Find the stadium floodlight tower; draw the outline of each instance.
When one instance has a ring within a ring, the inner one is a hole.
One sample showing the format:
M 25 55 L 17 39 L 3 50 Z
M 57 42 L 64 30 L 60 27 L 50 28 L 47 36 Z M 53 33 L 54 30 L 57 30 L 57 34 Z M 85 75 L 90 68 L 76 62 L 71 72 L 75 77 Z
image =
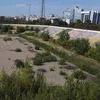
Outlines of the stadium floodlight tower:
M 45 17 L 45 0 L 42 0 L 41 13 L 41 18 L 44 19 Z
M 29 15 L 28 20 L 30 20 L 30 16 L 31 8 L 31 4 L 27 4 L 25 5 L 29 7 Z

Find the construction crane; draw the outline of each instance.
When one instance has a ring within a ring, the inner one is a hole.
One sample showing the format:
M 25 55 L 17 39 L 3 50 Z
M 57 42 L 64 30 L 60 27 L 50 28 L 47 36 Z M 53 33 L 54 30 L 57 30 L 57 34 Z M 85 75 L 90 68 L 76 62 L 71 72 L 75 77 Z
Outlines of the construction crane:
M 42 0 L 41 12 L 41 18 L 45 18 L 45 0 Z

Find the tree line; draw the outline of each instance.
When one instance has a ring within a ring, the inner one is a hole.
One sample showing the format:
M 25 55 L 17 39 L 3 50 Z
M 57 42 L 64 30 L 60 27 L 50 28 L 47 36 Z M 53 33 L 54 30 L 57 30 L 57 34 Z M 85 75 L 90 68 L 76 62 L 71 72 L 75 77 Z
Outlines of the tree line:
M 28 21 L 24 20 L 26 19 L 18 19 L 10 18 L 0 17 L 0 24 L 26 24 L 41 25 L 50 25 L 64 27 L 78 28 L 82 29 L 95 30 L 100 31 L 100 25 L 98 24 L 91 23 L 91 22 L 92 21 L 88 20 L 83 23 L 81 20 L 77 20 L 76 22 L 72 22 L 69 24 L 68 24 L 60 19 L 56 19 L 52 22 L 54 23 L 51 23 L 51 20 L 41 19 L 30 21 L 32 20 Z

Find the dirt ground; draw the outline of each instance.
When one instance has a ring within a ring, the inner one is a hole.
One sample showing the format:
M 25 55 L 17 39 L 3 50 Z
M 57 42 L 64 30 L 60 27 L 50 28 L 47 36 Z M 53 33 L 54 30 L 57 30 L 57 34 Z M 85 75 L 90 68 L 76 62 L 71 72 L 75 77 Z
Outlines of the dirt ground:
M 3 36 L 0 36 L 0 72 L 3 68 L 7 71 L 8 75 L 10 72 L 11 74 L 13 70 L 15 70 L 14 66 L 13 68 L 14 64 L 14 62 L 17 58 L 18 59 L 25 61 L 26 58 L 29 57 L 34 57 L 36 53 L 36 52 L 33 53 L 29 51 L 28 52 L 28 48 L 27 50 L 28 46 L 32 46 L 34 49 L 34 45 L 30 44 L 32 43 L 27 43 L 27 46 L 26 44 L 24 45 L 23 43 L 19 42 L 20 41 L 16 39 L 19 37 L 12 37 L 13 41 L 5 41 L 4 42 L 3 37 L 5 37 L 5 35 L 1 35 Z M 17 52 L 13 51 L 17 48 L 19 48 L 23 51 L 21 52 Z
M 17 58 L 18 59 L 25 61 L 27 57 L 30 58 L 34 58 L 37 52 L 43 52 L 41 51 L 36 51 L 35 49 L 35 45 L 34 45 L 31 43 L 27 42 L 27 41 L 22 39 L 18 37 L 12 37 L 12 41 L 4 41 L 3 38 L 7 35 L 0 35 L 0 71 L 2 71 L 3 67 L 7 73 L 10 74 L 17 69 L 15 68 L 14 64 L 14 62 Z M 45 63 L 44 65 L 40 66 L 36 66 L 32 64 L 33 68 L 34 71 L 38 72 L 38 69 L 44 69 L 47 71 L 44 73 L 44 77 L 45 75 L 46 77 L 47 82 L 54 84 L 61 85 L 63 85 L 66 81 L 65 77 L 60 75 L 59 73 L 61 70 L 67 73 L 68 76 L 72 75 L 72 74 L 76 69 L 77 71 L 77 68 L 73 69 L 63 69 L 61 65 L 58 64 L 58 62 L 51 62 L 49 63 Z M 21 52 L 17 52 L 13 51 L 17 48 L 19 48 L 23 51 Z M 91 75 L 87 74 L 89 73 L 84 73 L 88 76 L 87 77 L 88 80 L 91 79 Z M 50 68 L 52 68 L 56 71 L 51 71 Z M 28 50 L 31 48 L 31 51 Z

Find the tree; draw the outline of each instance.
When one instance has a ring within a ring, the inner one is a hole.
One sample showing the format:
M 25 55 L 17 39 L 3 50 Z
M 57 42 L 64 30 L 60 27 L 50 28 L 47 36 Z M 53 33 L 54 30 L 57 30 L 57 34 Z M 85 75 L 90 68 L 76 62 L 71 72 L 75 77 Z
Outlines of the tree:
M 72 27 L 74 28 L 75 26 L 75 24 L 76 23 L 72 22 L 67 26 Z
M 62 41 L 66 41 L 70 39 L 70 37 L 67 31 L 65 30 L 63 30 L 60 34 L 60 40 Z
M 79 19 L 78 19 L 75 24 L 75 27 L 78 28 L 82 28 L 83 24 L 83 22 Z
M 68 25 L 68 24 L 60 19 L 55 19 L 54 18 L 53 23 L 52 25 L 56 26 L 60 26 L 67 27 Z
M 65 46 L 67 41 L 71 38 L 70 37 L 67 31 L 66 30 L 62 30 L 64 31 L 60 32 L 58 40 L 57 39 L 58 44 L 63 45 L 61 46 Z
M 84 23 L 79 19 L 75 21 L 77 22 L 74 24 L 79 24 Z
M 4 25 L 1 27 L 1 31 L 5 33 L 12 29 L 13 29 L 13 27 L 8 25 Z
M 94 59 L 95 60 L 96 60 L 100 61 L 100 46 L 99 48 L 97 47 L 92 47 L 92 49 L 91 47 L 85 55 Z
M 20 33 L 25 32 L 25 28 L 23 27 L 17 27 L 17 31 L 16 29 L 17 33 Z
M 90 47 L 89 40 L 87 39 L 82 38 L 82 39 L 79 38 L 75 40 L 73 44 L 74 49 L 76 52 L 77 53 L 84 55 L 89 49 Z
M 41 32 L 41 36 L 44 41 L 48 41 L 50 38 L 49 32 L 47 31 L 42 33 Z

